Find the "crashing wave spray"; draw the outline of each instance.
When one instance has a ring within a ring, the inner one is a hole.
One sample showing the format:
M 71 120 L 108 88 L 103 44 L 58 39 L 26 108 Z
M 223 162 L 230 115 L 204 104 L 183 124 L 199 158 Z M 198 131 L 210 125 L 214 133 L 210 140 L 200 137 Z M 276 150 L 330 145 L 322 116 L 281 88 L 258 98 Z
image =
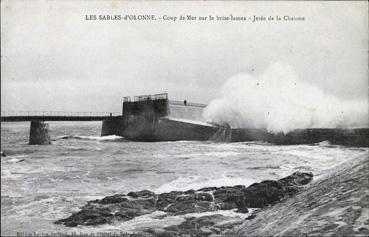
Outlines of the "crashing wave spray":
M 205 109 L 203 115 L 208 122 L 220 124 L 227 123 L 234 128 L 264 128 L 271 132 L 282 132 L 286 133 L 294 129 L 307 128 L 368 127 L 368 104 L 367 100 L 341 100 L 331 95 L 325 94 L 322 90 L 307 83 L 299 79 L 297 75 L 289 65 L 280 62 L 272 64 L 261 76 L 254 76 L 247 74 L 242 74 L 232 77 L 223 85 L 221 98 L 213 99 Z

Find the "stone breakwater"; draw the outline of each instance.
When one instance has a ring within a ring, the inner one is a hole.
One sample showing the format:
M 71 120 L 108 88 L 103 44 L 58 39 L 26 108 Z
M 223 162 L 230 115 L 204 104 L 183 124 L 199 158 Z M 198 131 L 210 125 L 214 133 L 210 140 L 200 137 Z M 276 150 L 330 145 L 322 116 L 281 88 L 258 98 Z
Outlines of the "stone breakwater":
M 245 221 L 240 226 L 228 230 L 222 233 L 225 234 L 239 236 L 369 236 L 369 162 L 368 153 L 358 157 L 354 157 L 350 160 L 328 171 L 325 175 L 309 185 L 309 188 L 288 199 L 269 208 L 263 209 L 253 220 Z
M 255 183 L 247 187 L 240 185 L 234 186 L 208 187 L 196 190 L 180 191 L 174 191 L 166 193 L 157 194 L 147 190 L 125 194 L 119 194 L 91 201 L 81 208 L 81 210 L 64 219 L 59 220 L 54 223 L 59 224 L 63 224 L 69 227 L 74 227 L 80 225 L 93 225 L 108 224 L 123 221 L 127 221 L 139 216 L 151 213 L 155 211 L 161 211 L 171 215 L 181 215 L 191 213 L 198 213 L 215 211 L 220 210 L 234 210 L 237 212 L 248 213 L 248 208 L 260 208 L 272 205 L 287 197 L 294 195 L 305 185 L 311 182 L 313 175 L 312 173 L 296 172 L 291 175 L 278 180 L 267 180 L 259 183 Z M 206 227 L 216 222 L 223 221 L 228 218 L 221 215 L 213 215 L 193 219 L 189 219 L 177 226 L 171 226 L 160 231 L 164 233 L 188 233 L 190 234 L 199 233 L 199 228 L 193 229 L 193 225 Z M 158 231 L 152 230 L 145 230 L 156 233 Z

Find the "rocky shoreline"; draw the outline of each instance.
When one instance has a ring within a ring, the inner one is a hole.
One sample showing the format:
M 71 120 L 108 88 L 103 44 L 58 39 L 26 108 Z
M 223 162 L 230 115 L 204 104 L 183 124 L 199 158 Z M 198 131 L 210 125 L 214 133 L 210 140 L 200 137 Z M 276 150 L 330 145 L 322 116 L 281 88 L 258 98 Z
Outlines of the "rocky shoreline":
M 295 172 L 291 175 L 278 180 L 267 180 L 259 183 L 255 183 L 247 187 L 242 185 L 217 187 L 209 187 L 196 190 L 180 191 L 174 191 L 167 193 L 156 194 L 147 190 L 125 194 L 119 194 L 88 202 L 80 211 L 64 219 L 59 220 L 54 223 L 59 224 L 63 224 L 69 227 L 74 227 L 80 225 L 90 225 L 110 224 L 130 220 L 136 217 L 158 211 L 164 212 L 168 215 L 181 215 L 191 213 L 199 213 L 210 212 L 220 210 L 234 210 L 235 212 L 248 213 L 250 208 L 260 208 L 272 205 L 299 192 L 304 186 L 312 181 L 313 177 L 312 173 Z M 179 225 L 166 227 L 161 229 L 146 229 L 145 232 L 152 233 L 156 235 L 195 234 L 203 234 L 207 235 L 212 233 L 217 234 L 237 224 L 242 224 L 243 219 L 237 218 L 231 218 L 216 214 L 206 216 L 189 218 Z M 254 218 L 254 214 L 247 218 Z
M 313 182 L 313 173 L 297 172 L 279 180 L 268 180 L 248 186 L 209 187 L 196 190 L 179 191 L 157 194 L 147 190 L 109 196 L 102 199 L 90 201 L 77 212 L 66 218 L 56 221 L 55 223 L 73 227 L 84 225 L 94 226 L 102 224 L 110 224 L 128 221 L 137 217 L 158 211 L 166 216 L 181 216 L 183 220 L 175 224 L 152 227 L 144 227 L 138 230 L 152 236 L 175 236 L 184 235 L 207 236 L 211 235 L 246 236 L 369 236 L 369 230 L 369 162 L 367 151 L 363 156 L 356 157 L 330 170 Z M 224 215 L 218 210 L 228 210 L 233 213 L 244 213 L 241 215 Z

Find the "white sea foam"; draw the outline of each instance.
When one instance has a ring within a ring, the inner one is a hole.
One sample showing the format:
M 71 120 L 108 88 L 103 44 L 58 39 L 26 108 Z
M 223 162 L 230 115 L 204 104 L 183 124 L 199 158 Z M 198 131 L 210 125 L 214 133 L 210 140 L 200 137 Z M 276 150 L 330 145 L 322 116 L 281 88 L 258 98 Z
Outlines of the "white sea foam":
M 54 140 L 67 139 L 72 139 L 89 140 L 105 141 L 122 140 L 124 139 L 124 137 L 115 135 L 101 136 L 87 136 L 69 135 L 63 135 L 58 137 Z
M 78 136 L 83 139 L 98 140 L 104 141 L 109 140 L 118 140 L 125 139 L 121 136 L 113 135 L 110 135 L 106 136 L 99 136 L 101 137 L 95 136 Z
M 237 209 L 229 210 L 220 210 L 208 212 L 194 213 L 189 213 L 184 215 L 185 218 L 192 217 L 199 217 L 211 215 L 220 214 L 224 216 L 231 217 L 238 217 L 243 219 L 248 217 L 249 216 L 259 208 L 248 208 L 249 213 L 244 213 L 236 212 Z
M 217 152 L 216 151 L 212 152 L 198 153 L 180 154 L 176 154 L 172 156 L 181 158 L 186 157 L 203 157 L 207 156 L 212 157 L 225 157 L 239 154 L 238 152 L 228 151 L 221 151 Z
M 316 144 L 317 145 L 324 147 L 331 146 L 330 142 L 327 140 L 325 140 Z
M 4 161 L 6 163 L 18 163 L 24 161 L 24 159 L 18 158 L 11 158 Z
M 10 170 L 5 169 L 1 169 L 1 178 L 6 177 L 12 177 L 13 175 Z
M 216 177 L 192 176 L 180 177 L 172 181 L 161 186 L 154 191 L 158 193 L 169 192 L 175 190 L 180 191 L 184 191 L 192 189 L 196 190 L 201 188 L 208 187 L 232 186 L 237 185 L 243 185 L 247 186 L 255 182 L 254 180 L 246 178 L 238 177 L 229 177 L 225 175 L 220 175 Z
M 299 77 L 292 67 L 285 63 L 277 62 L 272 64 L 264 73 L 258 76 L 254 76 L 249 74 L 239 74 L 229 79 L 224 85 L 222 89 L 222 93 L 220 97 L 211 101 L 205 109 L 203 114 L 207 121 L 218 124 L 227 123 L 232 127 L 241 128 L 264 128 L 272 132 L 282 132 L 286 133 L 294 129 L 303 128 L 326 127 L 326 128 L 345 127 L 368 127 L 368 103 L 367 99 L 353 100 L 341 100 L 331 95 L 327 94 L 319 88 L 307 83 Z

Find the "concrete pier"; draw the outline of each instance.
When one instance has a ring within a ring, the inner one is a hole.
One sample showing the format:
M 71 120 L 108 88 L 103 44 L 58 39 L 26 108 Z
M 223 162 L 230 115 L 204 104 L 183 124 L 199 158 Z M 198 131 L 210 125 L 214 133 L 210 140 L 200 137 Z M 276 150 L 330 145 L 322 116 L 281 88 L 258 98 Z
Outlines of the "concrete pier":
M 101 136 L 116 135 L 121 135 L 121 134 L 120 130 L 123 129 L 122 120 L 121 118 L 118 118 L 114 117 L 116 118 L 111 118 L 103 120 L 102 124 L 101 135 Z
M 224 124 L 220 126 L 219 125 L 218 131 L 212 136 L 211 136 L 209 140 L 217 142 L 231 142 L 232 140 L 232 132 L 231 128 L 229 124 Z
M 49 128 L 49 124 L 48 124 L 43 121 L 31 121 L 30 133 L 29 140 L 29 144 L 32 145 L 44 145 L 51 144 L 51 140 L 49 135 L 48 132 Z
M 200 119 L 203 107 L 199 106 L 191 107 L 187 102 L 186 105 L 177 104 L 169 108 L 169 102 L 166 94 L 152 96 L 148 95 L 135 97 L 133 101 L 129 98 L 125 98 L 123 102 L 122 124 L 115 129 L 111 126 L 112 134 L 114 130 L 118 131 L 118 134 L 128 139 L 142 141 L 165 141 L 190 140 L 226 142 L 262 141 L 282 145 L 311 144 L 327 141 L 331 144 L 339 145 L 363 147 L 369 147 L 369 128 L 349 128 L 345 129 L 333 128 L 316 128 L 298 129 L 291 131 L 286 134 L 282 133 L 273 133 L 269 132 L 265 129 L 243 128 L 232 128 L 227 124 L 220 125 L 208 124 Z

